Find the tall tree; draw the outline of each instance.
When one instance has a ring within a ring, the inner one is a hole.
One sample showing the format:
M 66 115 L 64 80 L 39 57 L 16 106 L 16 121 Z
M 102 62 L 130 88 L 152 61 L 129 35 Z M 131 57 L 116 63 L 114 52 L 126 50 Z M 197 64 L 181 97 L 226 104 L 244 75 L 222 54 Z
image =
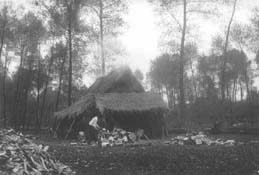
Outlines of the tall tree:
M 1 10 L 0 17 L 1 32 L 0 35 L 0 57 L 1 59 L 2 51 L 4 46 L 4 42 L 6 35 L 6 31 L 8 23 L 7 14 L 8 16 L 8 6 L 5 5 Z
M 217 94 L 216 85 L 218 77 L 219 65 L 219 56 L 215 55 L 211 55 L 207 56 L 201 56 L 198 60 L 197 70 L 198 72 L 200 88 L 200 97 L 205 97 L 209 99 L 217 99 Z
M 173 21 L 174 21 L 177 27 L 177 31 L 180 32 L 180 42 L 176 42 L 180 44 L 179 53 L 180 58 L 179 67 L 179 90 L 180 94 L 179 101 L 179 114 L 180 118 L 184 118 L 185 104 L 185 91 L 184 80 L 185 64 L 184 66 L 185 60 L 185 51 L 186 35 L 189 28 L 187 22 L 191 18 L 190 14 L 196 13 L 197 14 L 206 15 L 211 14 L 211 10 L 209 9 L 208 8 L 208 3 L 216 2 L 214 0 L 212 1 L 206 1 L 189 0 L 191 1 L 183 0 L 149 0 L 152 2 L 157 3 L 160 8 L 161 8 L 161 12 L 167 14 L 167 18 L 168 17 Z M 179 13 L 179 9 L 181 9 L 180 11 Z
M 227 28 L 225 42 L 223 50 L 222 60 L 221 73 L 221 97 L 223 102 L 225 99 L 225 86 L 226 80 L 225 82 L 226 76 L 226 71 L 225 73 L 226 69 L 227 57 L 227 53 L 229 42 L 229 37 L 231 29 L 231 27 L 234 17 L 236 10 L 237 0 L 234 0 L 233 5 L 233 7 L 231 15 Z
M 158 87 L 158 91 L 161 93 L 166 95 L 168 99 L 168 107 L 172 109 L 175 103 L 175 99 L 174 97 L 176 96 L 179 84 L 178 79 L 179 81 L 178 65 L 179 67 L 179 55 L 163 54 L 162 55 L 158 57 L 153 61 L 151 62 L 151 66 L 149 74 L 151 81 L 152 85 Z M 173 75 L 175 76 L 170 76 Z
M 240 51 L 236 49 L 233 49 L 227 52 L 227 59 L 226 74 L 226 78 L 228 83 L 230 87 L 229 89 L 230 89 L 232 85 L 232 98 L 230 95 L 229 97 L 234 103 L 236 100 L 236 96 L 238 83 L 241 87 L 243 83 L 244 84 L 245 84 L 247 96 L 247 98 L 248 100 L 250 95 L 250 91 L 249 89 L 250 83 L 249 83 L 252 77 L 250 75 L 251 65 L 251 61 L 249 61 L 244 51 Z
M 18 56 L 19 54 L 19 65 L 15 76 L 15 80 L 16 84 L 14 100 L 15 102 L 13 106 L 15 113 L 13 117 L 13 123 L 15 128 L 18 128 L 18 117 L 19 113 L 21 110 L 21 104 L 20 106 L 21 100 L 22 88 L 24 87 L 22 86 L 23 82 L 22 80 L 23 74 L 23 69 L 25 61 L 25 56 L 27 55 L 28 51 L 27 46 L 28 48 L 28 43 L 30 35 L 30 21 L 29 23 L 26 16 L 19 20 L 17 21 L 14 33 L 15 43 L 16 49 L 15 51 Z
M 259 40 L 258 41 L 259 33 L 259 8 L 257 7 L 256 7 L 253 12 L 253 16 L 251 20 L 252 24 L 251 28 L 249 44 L 250 47 L 249 47 L 252 51 L 252 52 L 256 54 L 255 57 L 255 61 L 257 65 L 257 69 L 259 69 L 259 46 L 258 48 Z
M 58 43 L 54 46 L 53 51 L 52 58 L 53 56 L 53 70 L 51 76 L 54 77 L 52 78 L 58 82 L 58 83 L 55 107 L 55 111 L 57 111 L 59 109 L 60 97 L 63 93 L 62 92 L 62 85 L 64 80 L 65 68 L 66 57 L 67 53 L 67 49 L 65 45 L 61 42 L 62 43 Z
M 119 32 L 119 27 L 121 27 L 124 23 L 122 14 L 126 11 L 127 7 L 126 1 L 120 0 L 90 0 L 88 7 L 91 10 L 96 14 L 98 25 L 94 26 L 93 27 L 93 31 L 95 35 L 97 38 L 100 49 L 100 53 L 99 53 L 101 60 L 101 68 L 102 76 L 105 75 L 106 71 L 106 65 L 107 55 L 105 52 L 105 37 L 107 38 L 106 39 L 112 36 L 116 36 Z
M 188 76 L 186 81 L 188 84 L 185 89 L 188 89 L 188 96 L 186 96 L 186 98 L 189 102 L 193 101 L 192 102 L 196 99 L 198 94 L 197 89 L 197 81 L 195 75 L 196 69 L 195 65 L 197 61 L 198 55 L 198 49 L 196 43 L 192 42 L 193 43 L 188 42 L 190 43 L 186 43 L 185 48 L 185 61 L 184 65 L 186 66 L 186 70 L 189 70 L 190 72 Z
M 6 52 L 4 64 L 3 71 L 3 75 L 2 86 L 3 84 L 2 88 L 2 92 L 4 93 L 2 93 L 3 105 L 3 126 L 6 127 L 7 121 L 6 106 L 6 80 L 8 68 L 8 52 Z
M 85 3 L 85 1 L 81 0 L 66 0 L 58 1 L 60 0 L 51 1 L 47 1 L 39 0 L 35 3 L 41 7 L 42 7 L 43 11 L 56 25 L 60 29 L 65 33 L 68 45 L 68 77 L 68 105 L 69 107 L 72 103 L 72 89 L 73 67 L 73 57 L 74 59 L 73 50 L 73 46 L 75 34 L 80 31 L 80 27 L 79 16 L 80 10 Z
M 1 61 L 3 50 L 4 48 L 5 50 L 5 55 L 3 65 L 3 72 L 2 87 L 3 93 L 0 95 L 2 95 L 3 103 L 3 109 L 2 111 L 4 127 L 6 127 L 7 120 L 6 107 L 6 80 L 8 69 L 9 60 L 8 51 L 9 47 L 11 47 L 10 43 L 11 44 L 13 40 L 13 32 L 11 28 L 13 27 L 14 21 L 14 16 L 12 13 L 11 6 L 5 3 L 4 3 L 2 8 L 0 10 L 0 59 Z
M 33 71 L 35 67 L 35 59 L 39 58 L 37 56 L 39 52 L 39 48 L 38 47 L 43 37 L 45 32 L 45 28 L 43 26 L 42 21 L 37 18 L 34 14 L 30 12 L 26 14 L 17 22 L 14 34 L 15 36 L 15 43 L 17 47 L 16 54 L 20 55 L 19 65 L 16 76 L 15 75 L 16 81 L 15 103 L 14 107 L 17 112 L 14 118 L 14 122 L 16 129 L 18 126 L 18 116 L 23 116 L 24 123 L 25 123 L 27 112 L 27 100 L 30 93 L 31 87 L 30 85 L 32 81 L 32 77 Z M 28 70 L 28 76 L 22 72 L 25 70 Z M 28 85 L 24 85 L 25 79 Z M 22 115 L 19 114 L 22 113 Z
M 179 80 L 180 98 L 179 115 L 180 117 L 184 117 L 185 103 L 184 85 L 184 65 L 185 47 L 185 38 L 186 34 L 187 16 L 187 1 L 185 0 L 183 0 L 183 20 L 182 35 L 181 39 L 180 56 L 180 75 Z

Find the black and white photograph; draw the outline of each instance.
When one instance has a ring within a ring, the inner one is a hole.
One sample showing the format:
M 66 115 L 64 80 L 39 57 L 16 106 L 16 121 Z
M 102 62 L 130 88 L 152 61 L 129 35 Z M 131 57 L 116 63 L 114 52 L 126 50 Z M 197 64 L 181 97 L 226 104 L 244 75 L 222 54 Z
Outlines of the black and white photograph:
M 259 175 L 259 0 L 0 0 L 0 175 Z

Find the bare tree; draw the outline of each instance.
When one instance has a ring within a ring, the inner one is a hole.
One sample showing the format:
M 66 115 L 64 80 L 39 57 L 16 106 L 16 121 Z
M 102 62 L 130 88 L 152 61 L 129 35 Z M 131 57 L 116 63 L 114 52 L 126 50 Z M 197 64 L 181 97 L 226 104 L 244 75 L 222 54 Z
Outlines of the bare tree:
M 5 127 L 7 126 L 7 122 L 6 107 L 6 78 L 8 70 L 8 52 L 6 51 L 5 59 L 4 63 L 3 78 L 2 83 L 3 87 L 1 88 L 3 88 L 2 92 L 3 90 L 2 98 L 3 96 L 3 121 L 4 119 L 3 126 Z
M 126 1 L 120 0 L 102 0 L 94 1 L 96 0 L 91 0 L 88 5 L 89 9 L 95 13 L 98 21 L 98 27 L 93 27 L 93 32 L 97 37 L 98 43 L 100 47 L 101 68 L 102 77 L 106 72 L 106 68 L 107 54 L 105 54 L 105 50 L 104 46 L 105 36 L 109 36 L 107 35 L 113 36 L 117 35 L 119 33 L 118 28 L 122 26 L 123 24 L 123 19 L 122 15 L 126 10 L 127 8 Z
M 180 98 L 179 115 L 179 116 L 183 118 L 184 116 L 185 106 L 185 102 L 184 85 L 184 65 L 185 47 L 185 42 L 187 19 L 187 4 L 186 0 L 183 0 L 183 20 L 182 35 L 181 40 L 180 57 L 180 65 L 179 82 Z
M 73 44 L 75 32 L 79 30 L 78 26 L 79 24 L 79 17 L 78 15 L 81 8 L 84 5 L 85 1 L 81 0 L 76 0 L 52 1 L 48 1 L 38 0 L 36 4 L 38 6 L 42 7 L 44 15 L 51 19 L 55 24 L 66 36 L 68 44 L 68 66 L 69 64 L 68 73 L 68 105 L 69 107 L 72 103 L 72 87 L 73 67 Z
M 236 10 L 237 0 L 234 0 L 233 5 L 232 13 L 229 21 L 226 33 L 226 37 L 224 46 L 223 50 L 223 54 L 222 58 L 223 58 L 221 69 L 221 97 L 223 102 L 225 99 L 225 78 L 226 80 L 225 76 L 227 75 L 225 75 L 227 59 L 227 53 L 229 41 L 229 37 L 231 29 L 231 25 L 233 21 Z
M 8 22 L 7 16 L 8 10 L 6 4 L 1 10 L 0 17 L 0 24 L 1 28 L 0 37 L 0 58 L 1 60 L 2 52 L 5 42 L 6 33 Z M 7 69 L 7 55 L 6 55 L 4 63 L 3 72 L 3 84 L 2 82 L 3 88 L 3 92 L 2 96 L 3 100 L 3 113 L 4 127 L 6 127 L 6 102 L 5 89 L 5 85 Z

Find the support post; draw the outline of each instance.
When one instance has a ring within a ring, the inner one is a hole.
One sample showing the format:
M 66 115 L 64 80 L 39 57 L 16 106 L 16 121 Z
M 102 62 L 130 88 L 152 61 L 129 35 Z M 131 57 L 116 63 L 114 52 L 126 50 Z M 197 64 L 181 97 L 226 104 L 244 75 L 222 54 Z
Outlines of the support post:
M 73 121 L 71 124 L 67 133 L 65 137 L 66 140 L 68 136 L 72 129 L 76 119 L 75 117 Z

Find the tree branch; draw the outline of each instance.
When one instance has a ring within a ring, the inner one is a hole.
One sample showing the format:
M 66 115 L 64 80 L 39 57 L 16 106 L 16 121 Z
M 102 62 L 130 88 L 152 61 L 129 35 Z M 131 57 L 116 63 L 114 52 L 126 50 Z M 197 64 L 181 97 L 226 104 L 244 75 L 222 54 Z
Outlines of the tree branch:
M 48 9 L 48 7 L 43 1 L 39 1 L 41 4 L 45 9 L 45 11 L 46 9 L 52 19 L 54 20 L 55 18 L 53 14 L 53 13 L 49 7 Z M 63 25 L 60 21 L 56 21 L 54 22 L 58 23 L 58 26 L 59 24 L 62 29 L 63 27 L 63 30 L 67 30 L 67 27 Z
M 210 11 L 202 10 L 194 9 L 190 9 L 192 10 L 188 10 L 187 13 L 196 13 L 206 15 L 214 15 L 214 13 Z
M 174 14 L 170 12 L 170 10 L 168 6 L 164 6 L 167 12 L 173 19 L 177 24 L 180 32 L 181 31 L 183 30 L 183 29 L 181 24 Z

